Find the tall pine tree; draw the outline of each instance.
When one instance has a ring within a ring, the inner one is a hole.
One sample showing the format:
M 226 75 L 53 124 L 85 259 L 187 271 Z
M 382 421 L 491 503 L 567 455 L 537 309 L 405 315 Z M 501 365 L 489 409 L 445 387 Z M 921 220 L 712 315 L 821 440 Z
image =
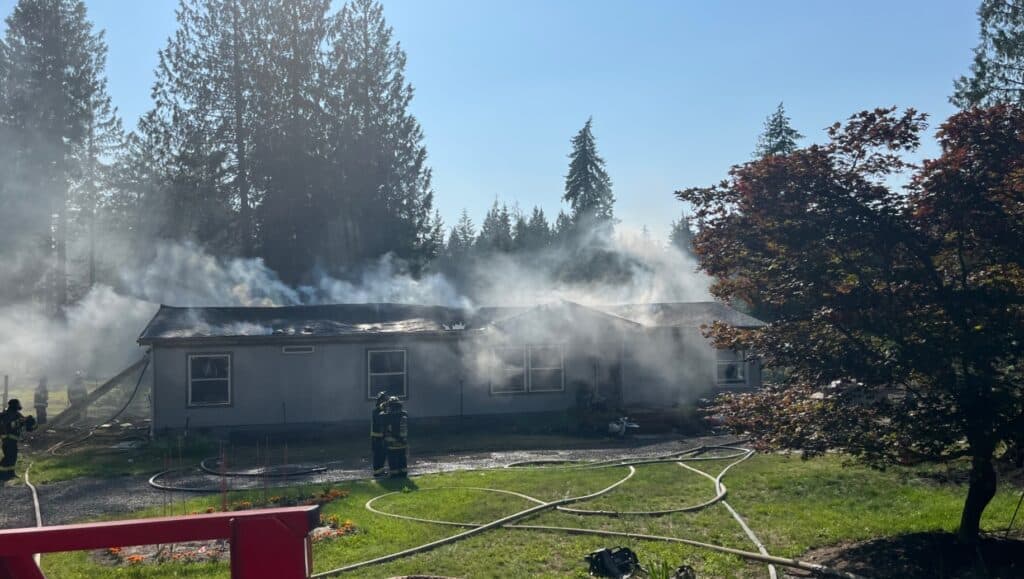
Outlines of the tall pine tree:
M 326 147 L 323 128 L 326 122 L 322 103 L 326 94 L 323 46 L 330 42 L 329 0 L 272 0 L 268 17 L 265 46 L 261 53 L 256 101 L 260 121 L 255 132 L 254 173 L 265 189 L 263 201 L 259 209 L 261 252 L 267 263 L 289 283 L 304 282 L 324 257 L 324 241 L 327 235 L 329 205 L 327 167 L 323 152 Z
M 980 25 L 980 40 L 974 51 L 974 61 L 969 75 L 961 77 L 955 81 L 955 92 L 949 101 L 961 108 L 992 105 L 1001 102 L 1024 103 L 1024 0 L 983 0 L 978 10 Z
M 797 141 L 804 137 L 791 126 L 789 117 L 785 115 L 784 104 L 780 102 L 776 110 L 766 119 L 763 132 L 760 136 L 754 154 L 755 158 L 761 158 L 778 155 L 788 155 L 798 148 Z
M 572 147 L 569 170 L 565 180 L 565 190 L 563 199 L 569 203 L 572 209 L 572 221 L 577 225 L 596 226 L 602 224 L 610 224 L 614 221 L 613 207 L 615 199 L 612 192 L 612 183 L 606 171 L 604 161 L 597 152 L 595 138 L 592 132 L 592 118 L 588 118 L 584 126 L 571 141 Z
M 17 233 L 16 240 L 34 245 L 37 263 L 48 264 L 47 280 L 41 285 L 53 312 L 61 312 L 68 302 L 68 249 L 72 189 L 82 170 L 83 150 L 90 134 L 90 123 L 106 116 L 101 109 L 106 104 L 103 59 L 96 56 L 106 50 L 102 35 L 94 31 L 82 0 L 20 0 L 6 22 L 6 69 L 2 116 L 7 133 L 4 146 L 7 151 L 9 169 L 3 204 L 7 219 L 17 220 L 9 231 Z
M 177 11 L 178 29 L 161 52 L 154 90 L 156 117 L 144 124 L 146 130 L 164 135 L 150 134 L 145 139 L 160 139 L 166 147 L 164 174 L 170 203 L 184 227 L 171 227 L 168 233 L 176 237 L 191 237 L 224 253 L 252 253 L 254 243 L 254 196 L 250 163 L 256 121 L 260 118 L 255 108 L 257 71 L 265 72 L 267 63 L 259 61 L 269 39 L 267 19 L 272 12 L 269 0 L 180 0 Z M 193 208 L 202 208 L 200 215 L 193 215 Z M 199 181 L 203 174 L 210 180 Z
M 106 67 L 107 48 L 101 31 L 91 42 L 92 68 L 101 73 L 94 78 L 95 84 L 89 98 L 84 138 L 75 153 L 78 169 L 73 188 L 73 202 L 77 211 L 77 225 L 87 238 L 86 258 L 87 269 L 84 287 L 91 288 L 97 281 L 97 256 L 99 229 L 99 211 L 111 193 L 113 164 L 124 143 L 124 134 L 121 121 L 106 89 L 107 79 L 102 74 Z
M 672 247 L 685 255 L 695 258 L 694 247 L 693 242 L 694 236 L 693 232 L 690 228 L 690 219 L 685 213 L 677 220 L 672 222 L 670 228 L 669 241 Z
M 326 104 L 329 117 L 328 128 L 330 157 L 334 167 L 330 198 L 324 209 L 332 216 L 330 240 L 326 249 L 334 265 L 357 263 L 391 252 L 415 264 L 426 263 L 436 255 L 437 248 L 430 241 L 437 224 L 432 223 L 433 199 L 430 170 L 426 163 L 427 154 L 420 125 L 408 109 L 413 95 L 413 87 L 405 81 L 406 54 L 392 38 L 393 32 L 384 19 L 381 5 L 373 0 L 353 0 L 343 7 L 332 23 L 334 42 L 328 59 Z
M 488 212 L 481 226 L 480 232 L 474 247 L 482 252 L 510 252 L 513 247 L 513 237 L 511 213 L 506 205 L 500 205 L 496 199 Z
M 458 222 L 452 227 L 446 248 L 446 255 L 454 260 L 466 256 L 472 248 L 476 238 L 476 234 L 475 227 L 466 209 L 462 209 Z
M 545 248 L 551 243 L 553 234 L 549 224 L 542 208 L 535 206 L 532 212 L 528 225 L 528 230 L 530 241 L 528 245 L 529 249 L 537 250 Z

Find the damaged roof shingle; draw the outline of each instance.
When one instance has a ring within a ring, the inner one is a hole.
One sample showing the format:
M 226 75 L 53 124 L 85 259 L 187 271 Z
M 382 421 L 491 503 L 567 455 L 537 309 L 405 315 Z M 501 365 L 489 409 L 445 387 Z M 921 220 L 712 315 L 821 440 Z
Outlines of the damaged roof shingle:
M 272 307 L 177 307 L 162 305 L 137 340 L 141 344 L 164 341 L 224 338 L 315 338 L 349 336 L 371 336 L 405 334 L 455 334 L 484 329 L 538 308 L 559 308 L 566 317 L 585 315 L 597 317 L 612 316 L 628 326 L 702 325 L 718 320 L 742 327 L 753 327 L 764 325 L 761 321 L 714 302 L 647 304 L 589 307 L 569 302 L 532 307 L 485 307 L 473 309 L 390 303 L 307 305 Z M 542 312 L 543 316 L 550 319 L 553 312 Z

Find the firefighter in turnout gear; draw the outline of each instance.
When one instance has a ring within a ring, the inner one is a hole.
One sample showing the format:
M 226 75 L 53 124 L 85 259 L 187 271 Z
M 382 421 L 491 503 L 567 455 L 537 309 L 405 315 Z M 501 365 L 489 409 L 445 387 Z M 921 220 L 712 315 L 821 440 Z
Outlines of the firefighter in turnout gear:
M 15 466 L 17 461 L 18 451 L 17 445 L 23 430 L 30 431 L 35 430 L 36 420 L 31 416 L 26 417 L 21 414 L 22 407 L 18 399 L 10 399 L 7 410 L 0 414 L 0 439 L 2 439 L 2 449 L 3 457 L 0 461 L 0 484 L 15 477 Z
M 382 392 L 378 393 L 371 417 L 371 429 L 370 434 L 371 440 L 372 462 L 373 477 L 382 477 L 386 475 L 385 460 L 386 462 L 386 450 L 384 438 L 385 416 L 385 404 L 388 399 L 386 392 Z
M 387 450 L 387 459 L 390 478 L 403 478 L 407 476 L 407 459 L 408 417 L 399 398 L 392 395 L 386 402 L 384 418 L 384 438 Z
M 84 377 L 82 371 L 76 371 L 73 381 L 67 386 L 67 396 L 69 406 L 76 406 L 84 402 L 88 395 L 87 389 L 85 385 Z

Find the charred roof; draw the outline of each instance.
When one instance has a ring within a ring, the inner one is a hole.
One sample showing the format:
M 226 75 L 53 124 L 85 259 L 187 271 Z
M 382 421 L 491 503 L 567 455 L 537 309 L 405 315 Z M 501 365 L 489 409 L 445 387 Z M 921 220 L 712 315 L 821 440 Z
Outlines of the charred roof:
M 762 321 L 719 302 L 708 301 L 704 302 L 687 302 L 631 304 L 612 306 L 597 306 L 602 311 L 634 321 L 648 327 L 698 327 L 719 321 L 735 327 L 744 328 L 753 328 L 767 325 Z
M 678 325 L 685 326 L 707 324 L 717 320 L 743 327 L 761 326 L 763 322 L 715 302 L 648 304 L 590 307 L 569 302 L 531 307 L 483 307 L 475 309 L 391 303 L 308 305 L 269 307 L 178 307 L 162 305 L 138 338 L 139 343 L 217 339 L 312 339 L 406 335 L 459 335 L 522 319 L 522 315 L 536 310 L 547 319 L 552 319 L 552 308 L 561 310 L 565 316 L 587 315 L 625 327 Z

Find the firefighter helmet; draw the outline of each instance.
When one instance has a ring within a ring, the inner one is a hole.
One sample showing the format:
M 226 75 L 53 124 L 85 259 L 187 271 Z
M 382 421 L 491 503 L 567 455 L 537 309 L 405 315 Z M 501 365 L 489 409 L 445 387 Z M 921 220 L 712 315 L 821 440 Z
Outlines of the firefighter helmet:
M 379 406 L 384 404 L 388 399 L 388 395 L 386 391 L 380 391 L 376 397 L 376 404 Z
M 399 397 L 395 396 L 392 396 L 387 399 L 386 403 L 386 407 L 390 410 L 400 410 L 402 406 L 402 403 Z
M 9 400 L 8 405 L 8 409 L 12 409 L 16 411 L 22 411 L 22 406 L 19 399 L 15 398 Z

